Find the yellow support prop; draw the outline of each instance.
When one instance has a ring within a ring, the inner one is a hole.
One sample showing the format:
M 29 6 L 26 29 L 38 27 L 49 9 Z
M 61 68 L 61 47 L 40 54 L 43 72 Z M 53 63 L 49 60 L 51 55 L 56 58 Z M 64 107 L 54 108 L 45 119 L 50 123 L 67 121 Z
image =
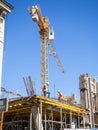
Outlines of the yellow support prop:
M 0 130 L 2 130 L 3 125 L 4 113 L 5 112 L 1 112 L 0 115 Z

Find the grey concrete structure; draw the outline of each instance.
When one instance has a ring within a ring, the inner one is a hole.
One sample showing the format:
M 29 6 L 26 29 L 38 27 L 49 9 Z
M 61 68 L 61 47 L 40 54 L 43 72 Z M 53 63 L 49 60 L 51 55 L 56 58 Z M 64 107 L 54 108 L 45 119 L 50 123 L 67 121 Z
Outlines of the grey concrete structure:
M 13 8 L 9 3 L 4 0 L 0 0 L 0 89 L 2 87 L 1 83 L 2 79 L 2 65 L 3 55 L 4 41 L 4 35 L 5 21 L 5 16 L 9 13 L 10 13 Z
M 97 122 L 98 118 L 98 83 L 96 79 L 96 77 L 91 77 L 87 74 L 82 74 L 81 76 L 80 74 L 79 81 L 80 95 L 80 99 L 81 105 L 85 108 L 89 110 L 88 121 L 89 119 L 89 124 L 91 128 L 97 127 L 98 129 L 98 120 Z

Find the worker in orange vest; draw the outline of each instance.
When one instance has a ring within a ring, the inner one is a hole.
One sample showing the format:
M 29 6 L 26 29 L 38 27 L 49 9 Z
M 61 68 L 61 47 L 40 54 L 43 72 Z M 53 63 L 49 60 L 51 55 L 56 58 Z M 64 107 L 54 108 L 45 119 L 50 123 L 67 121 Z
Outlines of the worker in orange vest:
M 61 90 L 59 90 L 57 91 L 59 95 L 58 98 L 61 99 L 63 98 L 63 94 L 59 91 Z
M 42 89 L 44 96 L 46 96 L 48 89 L 49 83 L 47 83 L 49 82 L 45 83 Z

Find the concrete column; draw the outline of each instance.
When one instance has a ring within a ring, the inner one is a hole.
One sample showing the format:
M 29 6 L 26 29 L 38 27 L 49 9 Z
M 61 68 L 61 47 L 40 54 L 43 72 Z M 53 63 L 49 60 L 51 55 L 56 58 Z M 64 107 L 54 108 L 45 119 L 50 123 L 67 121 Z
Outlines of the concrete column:
M 2 86 L 2 65 L 3 59 L 3 55 L 4 41 L 4 30 L 5 20 L 3 16 L 0 16 L 0 90 Z M 1 96 L 1 95 L 0 94 L 0 96 Z
M 1 1 L 1 0 L 0 1 L 0 90 L 2 86 L 2 67 L 3 55 L 4 41 L 4 32 L 5 20 L 5 16 L 9 13 L 10 13 L 13 8 L 9 3 L 4 0 Z M 1 97 L 1 92 L 0 94 L 0 99 Z

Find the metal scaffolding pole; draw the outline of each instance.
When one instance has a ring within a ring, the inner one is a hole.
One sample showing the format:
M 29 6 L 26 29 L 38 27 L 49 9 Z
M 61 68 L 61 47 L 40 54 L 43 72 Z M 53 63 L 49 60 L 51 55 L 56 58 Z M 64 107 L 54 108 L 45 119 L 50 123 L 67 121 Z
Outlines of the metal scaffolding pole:
M 83 113 L 83 128 L 85 128 L 85 117 Z
M 72 112 L 70 110 L 70 127 L 71 129 L 72 117 Z
M 77 124 L 78 122 L 77 127 L 80 128 L 80 121 L 79 112 L 78 115 L 78 120 Z
M 53 130 L 53 109 L 51 110 L 52 120 L 52 130 Z
M 66 113 L 65 115 L 65 129 L 66 127 Z
M 45 126 L 45 130 L 47 130 L 46 118 L 46 110 L 45 108 L 45 112 L 44 116 L 45 120 L 44 119 Z
M 62 130 L 62 108 L 60 108 L 60 116 L 61 128 Z
M 31 108 L 30 113 L 30 130 L 34 130 L 32 128 L 32 122 L 33 112 L 33 108 Z
M 38 108 L 38 121 L 37 119 L 38 125 L 38 130 L 40 130 L 40 124 L 39 113 L 40 113 L 39 110 L 39 105 Z
M 40 128 L 42 128 L 42 101 L 40 101 Z M 39 130 L 40 130 L 40 129 L 39 128 Z

